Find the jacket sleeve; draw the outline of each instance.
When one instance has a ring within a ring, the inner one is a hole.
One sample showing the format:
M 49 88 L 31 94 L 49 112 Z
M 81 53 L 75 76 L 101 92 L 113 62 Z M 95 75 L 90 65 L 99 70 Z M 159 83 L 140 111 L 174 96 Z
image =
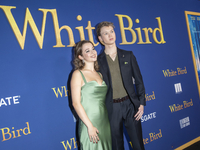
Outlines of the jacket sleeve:
M 140 104 L 145 106 L 146 105 L 145 94 L 145 89 L 142 76 L 137 62 L 136 58 L 133 54 L 131 50 L 130 53 L 130 57 L 131 61 L 132 73 L 133 77 L 135 80 L 135 82 L 136 92 L 140 102 Z

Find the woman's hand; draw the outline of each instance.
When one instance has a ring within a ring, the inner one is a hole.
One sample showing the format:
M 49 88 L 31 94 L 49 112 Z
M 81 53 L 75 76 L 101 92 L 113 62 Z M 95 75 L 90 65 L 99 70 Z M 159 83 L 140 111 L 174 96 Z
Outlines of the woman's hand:
M 97 128 L 93 126 L 89 127 L 88 128 L 88 133 L 91 143 L 93 141 L 94 144 L 96 141 L 96 144 L 99 140 L 98 134 L 99 132 Z

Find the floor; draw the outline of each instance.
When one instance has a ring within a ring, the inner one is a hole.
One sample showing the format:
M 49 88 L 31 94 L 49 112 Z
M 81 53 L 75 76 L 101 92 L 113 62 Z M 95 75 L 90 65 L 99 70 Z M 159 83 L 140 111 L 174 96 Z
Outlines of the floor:
M 190 146 L 184 149 L 185 150 L 200 150 L 200 141 L 198 142 L 197 142 Z

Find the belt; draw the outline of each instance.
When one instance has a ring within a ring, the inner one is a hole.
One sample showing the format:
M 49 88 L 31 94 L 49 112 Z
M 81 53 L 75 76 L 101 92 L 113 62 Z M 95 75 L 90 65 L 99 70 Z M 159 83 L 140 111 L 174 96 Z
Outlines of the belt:
M 130 98 L 128 97 L 130 96 L 125 96 L 125 97 L 114 99 L 113 98 L 113 103 L 117 103 L 122 102 Z

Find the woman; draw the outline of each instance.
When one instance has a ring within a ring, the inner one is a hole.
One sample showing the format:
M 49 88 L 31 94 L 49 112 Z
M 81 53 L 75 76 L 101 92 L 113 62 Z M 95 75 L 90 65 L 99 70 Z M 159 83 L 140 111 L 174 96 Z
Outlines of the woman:
M 105 83 L 102 79 L 101 74 L 97 72 L 98 68 L 97 57 L 97 53 L 92 42 L 85 40 L 78 42 L 75 48 L 75 58 L 74 60 L 75 70 L 73 73 L 71 81 L 71 86 L 72 102 L 75 109 L 80 119 L 79 124 L 80 148 L 82 150 L 111 150 L 111 134 L 107 111 L 105 104 L 105 99 L 107 91 L 107 87 Z

